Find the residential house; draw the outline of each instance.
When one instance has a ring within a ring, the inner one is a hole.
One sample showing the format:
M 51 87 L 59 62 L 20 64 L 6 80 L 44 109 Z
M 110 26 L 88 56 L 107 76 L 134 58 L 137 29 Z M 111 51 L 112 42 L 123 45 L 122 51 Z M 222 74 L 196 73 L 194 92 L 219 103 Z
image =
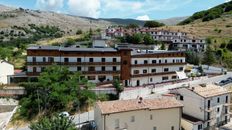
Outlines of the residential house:
M 182 110 L 182 106 L 184 106 L 180 103 L 174 98 L 160 97 L 162 98 L 150 99 L 145 99 L 139 98 L 141 99 L 123 100 L 111 101 L 101 102 L 97 102 L 94 108 L 94 119 L 95 121 L 97 126 L 97 130 L 180 130 L 180 125 Z
M 178 100 L 184 105 L 183 112 L 184 115 L 183 118 L 182 126 L 185 130 L 189 130 L 187 126 L 191 125 L 194 129 L 190 129 L 193 130 L 199 130 L 208 129 L 213 130 L 217 127 L 221 126 L 228 123 L 230 120 L 230 95 L 231 93 L 225 88 L 211 84 L 206 84 L 208 85 L 201 85 L 193 87 L 186 87 L 178 88 L 170 90 L 171 93 L 176 94 Z M 192 121 L 190 120 L 193 119 Z
M 14 65 L 6 61 L 2 60 L 0 60 L 0 84 L 5 84 L 9 83 L 9 81 L 8 76 L 13 75 L 14 75 Z

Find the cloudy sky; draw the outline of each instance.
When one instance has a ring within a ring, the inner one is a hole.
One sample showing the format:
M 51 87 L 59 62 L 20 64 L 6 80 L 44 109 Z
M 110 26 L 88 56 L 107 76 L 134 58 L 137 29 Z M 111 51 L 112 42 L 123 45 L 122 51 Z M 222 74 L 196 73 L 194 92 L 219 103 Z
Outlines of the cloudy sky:
M 208 9 L 217 5 L 225 2 L 230 0 L 0 0 L 0 4 L 16 7 L 21 7 L 31 9 L 37 9 L 41 10 L 52 11 L 80 16 L 84 16 L 96 18 L 131 18 L 143 20 L 156 19 L 163 19 L 173 17 L 184 16 L 188 16 L 192 14 L 197 11 Z

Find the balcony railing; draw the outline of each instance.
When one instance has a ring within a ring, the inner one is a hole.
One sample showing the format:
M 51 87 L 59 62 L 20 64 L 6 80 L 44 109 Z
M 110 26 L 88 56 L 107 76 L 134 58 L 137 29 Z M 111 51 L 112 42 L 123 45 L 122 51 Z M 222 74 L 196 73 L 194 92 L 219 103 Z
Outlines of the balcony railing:
M 140 74 L 135 74 L 131 75 L 132 78 L 143 77 L 148 76 L 152 76 L 165 75 L 171 74 L 175 74 L 177 73 L 173 71 L 171 72 L 164 72 L 154 73 Z
M 184 65 L 188 64 L 185 62 L 183 63 L 158 63 L 144 64 L 134 64 L 130 66 L 135 67 L 141 67 L 154 66 L 162 66 L 175 65 Z
M 117 75 L 118 75 L 122 74 L 119 72 L 121 71 L 81 71 L 82 74 L 96 74 L 94 75 L 103 74 Z M 40 76 L 38 75 L 42 72 L 27 72 L 27 75 L 30 76 Z
M 54 64 L 61 65 L 121 65 L 121 62 L 27 62 L 27 65 L 50 65 Z

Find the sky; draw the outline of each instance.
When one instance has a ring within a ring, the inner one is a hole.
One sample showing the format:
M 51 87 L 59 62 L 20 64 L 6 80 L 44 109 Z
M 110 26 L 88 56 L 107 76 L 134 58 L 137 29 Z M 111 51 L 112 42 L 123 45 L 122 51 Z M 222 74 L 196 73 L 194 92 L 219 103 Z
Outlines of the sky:
M 97 18 L 129 18 L 141 20 L 151 20 L 164 19 L 174 17 L 189 16 L 196 12 L 208 9 L 220 4 L 231 0 L 0 0 L 0 4 L 15 7 L 20 7 L 28 9 L 48 11 L 53 11 L 58 13 L 62 13 L 80 16 L 83 16 Z

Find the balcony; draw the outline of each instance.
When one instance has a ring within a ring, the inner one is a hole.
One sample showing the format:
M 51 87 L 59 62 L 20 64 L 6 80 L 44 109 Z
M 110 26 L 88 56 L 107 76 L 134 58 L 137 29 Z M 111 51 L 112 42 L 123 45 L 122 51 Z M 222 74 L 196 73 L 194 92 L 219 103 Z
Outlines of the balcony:
M 133 78 L 143 77 L 150 76 L 154 76 L 165 75 L 172 74 L 176 74 L 176 72 L 160 72 L 158 73 L 154 73 L 140 74 L 134 74 L 130 76 Z
M 120 74 L 120 71 L 82 71 L 82 74 L 96 74 L 94 75 L 103 74 L 111 74 L 116 75 Z
M 159 63 L 145 64 L 134 64 L 130 66 L 135 67 L 148 67 L 153 66 L 151 67 L 156 66 L 163 66 L 176 65 L 184 65 L 188 64 L 185 62 L 183 63 Z
M 50 65 L 54 64 L 61 65 L 121 65 L 121 62 L 27 62 L 27 65 Z

